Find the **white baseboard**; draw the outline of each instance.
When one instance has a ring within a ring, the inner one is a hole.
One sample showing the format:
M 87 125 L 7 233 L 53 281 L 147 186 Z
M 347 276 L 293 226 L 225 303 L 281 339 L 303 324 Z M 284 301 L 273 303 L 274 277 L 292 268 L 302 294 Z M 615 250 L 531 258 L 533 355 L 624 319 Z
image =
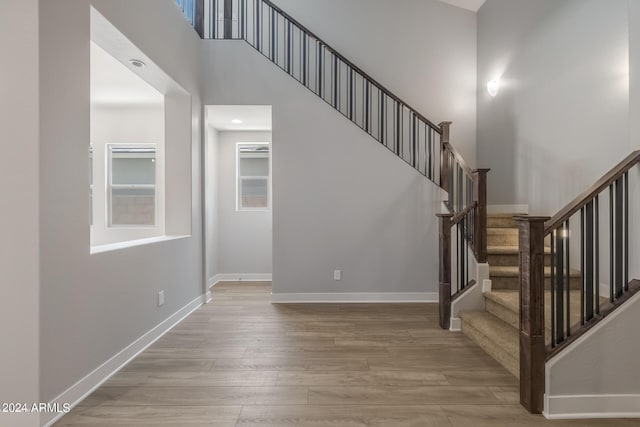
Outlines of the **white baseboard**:
M 208 282 L 209 287 L 215 286 L 217 283 L 227 281 L 272 281 L 272 273 L 226 273 L 224 274 L 217 274 L 210 278 Z
M 543 415 L 548 419 L 575 419 L 598 418 L 640 418 L 640 395 L 586 395 L 564 396 L 557 396 L 547 397 L 545 394 L 545 401 Z
M 454 332 L 458 332 L 462 330 L 461 327 L 461 318 L 455 317 L 451 317 L 450 320 L 450 326 L 449 330 Z
M 490 214 L 528 214 L 529 210 L 529 205 L 525 204 L 516 204 L 512 205 L 487 205 L 487 213 Z
M 382 293 L 271 293 L 271 303 L 414 303 L 418 302 L 423 303 L 433 303 L 438 302 L 438 292 L 394 293 L 380 292 Z
M 51 401 L 50 404 L 58 404 L 61 406 L 67 402 L 73 408 L 139 354 L 151 345 L 203 304 L 203 296 L 199 296 L 165 320 L 112 357 Z M 50 426 L 64 416 L 64 413 L 58 414 L 42 414 L 41 424 L 46 427 Z

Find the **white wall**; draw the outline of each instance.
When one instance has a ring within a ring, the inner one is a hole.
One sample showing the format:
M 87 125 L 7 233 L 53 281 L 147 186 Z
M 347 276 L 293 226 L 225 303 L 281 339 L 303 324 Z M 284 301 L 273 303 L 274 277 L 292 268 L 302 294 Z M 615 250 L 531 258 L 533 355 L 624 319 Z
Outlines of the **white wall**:
M 636 295 L 633 299 L 582 337 L 546 364 L 545 407 L 545 415 L 552 417 L 580 416 L 585 417 L 605 417 L 640 416 L 640 371 L 633 366 L 637 363 L 639 350 L 637 339 L 631 338 L 637 336 L 637 326 L 640 322 L 640 295 Z
M 219 194 L 218 159 L 219 155 L 218 142 L 218 131 L 214 128 L 210 126 L 206 126 L 205 130 L 206 134 L 205 147 L 205 164 L 203 169 L 205 174 L 205 196 L 206 236 L 206 269 L 205 276 L 210 284 L 215 275 L 220 272 L 219 265 L 219 229 L 220 225 L 219 220 Z
M 41 260 L 41 308 L 40 329 L 41 400 L 50 401 L 104 362 L 202 294 L 204 285 L 201 250 L 200 149 L 201 111 L 198 62 L 200 41 L 173 1 L 139 0 L 134 2 L 123 0 L 63 0 L 54 2 L 41 2 L 40 40 L 41 100 L 41 190 L 40 194 Z M 192 237 L 97 254 L 89 255 L 89 242 L 87 180 L 88 172 L 87 151 L 90 134 L 89 119 L 89 67 L 90 5 L 94 6 L 155 63 L 192 95 L 190 110 L 181 120 L 190 131 L 183 134 L 174 129 L 172 137 L 191 148 L 177 154 L 182 169 L 190 170 L 191 191 L 185 191 L 177 208 L 191 211 Z M 165 290 L 166 304 L 159 308 L 156 303 L 158 290 Z
M 0 3 L 0 51 L 11 61 L 3 60 L 0 69 L 0 144 L 2 151 L 0 158 L 0 210 L 2 217 L 0 224 L 0 269 L 2 276 L 0 283 L 0 317 L 2 348 L 0 352 L 0 402 L 24 402 L 30 404 L 39 402 L 39 281 L 39 226 L 38 221 L 39 161 L 39 125 L 38 92 L 39 88 L 38 29 L 38 0 L 8 0 Z M 38 414 L 10 414 L 0 412 L 0 425 L 20 427 L 40 425 Z
M 437 288 L 437 224 L 435 215 L 440 206 L 441 192 L 438 188 L 282 71 L 245 43 L 229 41 L 206 42 L 204 67 L 208 70 L 203 101 L 207 104 L 273 105 L 273 294 L 435 292 Z M 342 281 L 333 281 L 333 269 L 342 269 Z
M 249 132 L 219 131 L 217 141 L 218 158 L 213 167 L 217 171 L 218 197 L 217 211 L 218 217 L 218 269 L 217 274 L 242 276 L 246 274 L 256 274 L 267 275 L 272 273 L 272 211 L 236 211 L 236 143 L 241 142 L 266 142 L 271 143 L 271 132 Z
M 94 180 L 93 203 L 94 220 L 91 230 L 91 245 L 94 246 L 161 235 L 165 234 L 164 190 L 165 174 L 164 159 L 165 113 L 163 105 L 142 105 L 138 106 L 116 105 L 107 106 L 91 106 L 91 127 L 90 132 L 93 149 L 93 170 Z M 109 228 L 106 216 L 106 183 L 107 145 L 112 143 L 151 143 L 156 145 L 157 160 L 156 167 L 162 171 L 157 177 L 156 186 L 156 226 L 151 228 Z
M 433 122 L 453 121 L 451 142 L 473 168 L 476 164 L 476 13 L 433 0 L 323 0 L 273 0 L 276 4 L 347 58 Z
M 628 32 L 627 0 L 488 0 L 478 12 L 478 164 L 490 168 L 488 195 L 490 204 L 530 204 L 531 213 L 552 215 L 629 153 Z M 502 86 L 498 96 L 491 98 L 486 91 L 486 82 L 501 76 Z

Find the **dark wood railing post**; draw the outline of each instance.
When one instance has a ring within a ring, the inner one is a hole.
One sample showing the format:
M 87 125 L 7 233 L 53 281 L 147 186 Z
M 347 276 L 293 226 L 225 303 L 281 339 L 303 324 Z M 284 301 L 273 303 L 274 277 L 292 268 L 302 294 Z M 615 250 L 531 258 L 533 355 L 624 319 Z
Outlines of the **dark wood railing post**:
M 475 234 L 473 244 L 475 257 L 478 263 L 486 263 L 487 259 L 487 174 L 491 169 L 478 169 L 473 172 L 473 191 L 477 205 L 475 216 L 474 232 Z
M 448 150 L 445 145 L 450 143 L 450 127 L 452 122 L 448 121 L 444 121 L 439 124 L 441 131 L 440 163 L 440 185 L 442 189 L 448 192 L 450 191 L 450 185 L 449 181 L 450 171 L 450 166 Z
M 534 217 L 523 216 L 516 217 L 519 227 L 519 251 L 520 265 L 519 269 L 520 291 L 519 347 L 520 351 L 520 402 L 529 412 L 537 414 L 541 413 L 543 409 L 545 357 L 546 353 L 544 333 L 545 329 L 544 306 L 544 249 L 545 223 L 550 217 Z
M 451 222 L 452 214 L 437 214 L 440 219 L 439 236 L 439 323 L 442 329 L 449 329 L 450 325 L 451 309 Z

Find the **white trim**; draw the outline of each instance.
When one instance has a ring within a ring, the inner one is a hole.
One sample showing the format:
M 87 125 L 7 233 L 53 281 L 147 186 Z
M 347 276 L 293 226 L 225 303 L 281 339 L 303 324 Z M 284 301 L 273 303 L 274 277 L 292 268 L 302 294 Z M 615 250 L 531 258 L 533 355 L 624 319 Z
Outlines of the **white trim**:
M 502 213 L 507 214 L 529 214 L 529 205 L 525 204 L 514 204 L 512 205 L 487 205 L 487 214 L 498 214 Z
M 450 320 L 450 326 L 449 330 L 453 332 L 458 332 L 462 330 L 461 327 L 461 318 L 455 317 L 451 317 Z
M 217 274 L 212 277 L 208 280 L 209 287 L 214 287 L 218 282 L 233 281 L 260 281 L 258 282 L 267 281 L 272 281 L 272 273 L 225 273 L 223 274 Z
M 173 236 L 169 235 L 163 235 L 154 237 L 132 240 L 100 245 L 90 247 L 90 253 L 91 255 L 139 246 L 180 239 L 193 237 L 190 235 Z
M 433 303 L 438 302 L 439 296 L 437 292 L 417 292 L 395 293 L 386 292 L 374 293 L 358 293 L 271 293 L 271 303 L 414 303 L 418 302 L 429 303 Z
M 589 395 L 549 396 L 545 395 L 545 401 L 543 415 L 548 419 L 576 419 L 599 418 L 640 418 L 640 395 Z
M 128 363 L 194 311 L 203 305 L 203 296 L 200 295 L 149 331 L 109 359 L 90 373 L 63 392 L 49 403 L 62 405 L 69 402 L 73 408 Z M 65 415 L 64 413 L 56 414 L 43 414 L 42 426 L 48 427 Z

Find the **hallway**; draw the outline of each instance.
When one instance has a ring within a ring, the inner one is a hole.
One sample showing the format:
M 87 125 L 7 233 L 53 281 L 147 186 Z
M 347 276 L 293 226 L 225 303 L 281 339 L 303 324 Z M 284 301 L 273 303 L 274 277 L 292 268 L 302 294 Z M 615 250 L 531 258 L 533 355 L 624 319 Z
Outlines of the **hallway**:
M 634 426 L 638 420 L 599 420 L 547 421 L 542 417 L 528 414 L 518 402 L 518 386 L 515 378 L 462 334 L 438 329 L 436 304 L 269 304 L 271 283 L 253 282 L 225 282 L 212 287 L 213 301 L 195 312 L 149 348 L 58 422 L 55 426 L 178 426 L 277 426 L 365 426 L 527 426 L 550 425 L 585 426 Z

